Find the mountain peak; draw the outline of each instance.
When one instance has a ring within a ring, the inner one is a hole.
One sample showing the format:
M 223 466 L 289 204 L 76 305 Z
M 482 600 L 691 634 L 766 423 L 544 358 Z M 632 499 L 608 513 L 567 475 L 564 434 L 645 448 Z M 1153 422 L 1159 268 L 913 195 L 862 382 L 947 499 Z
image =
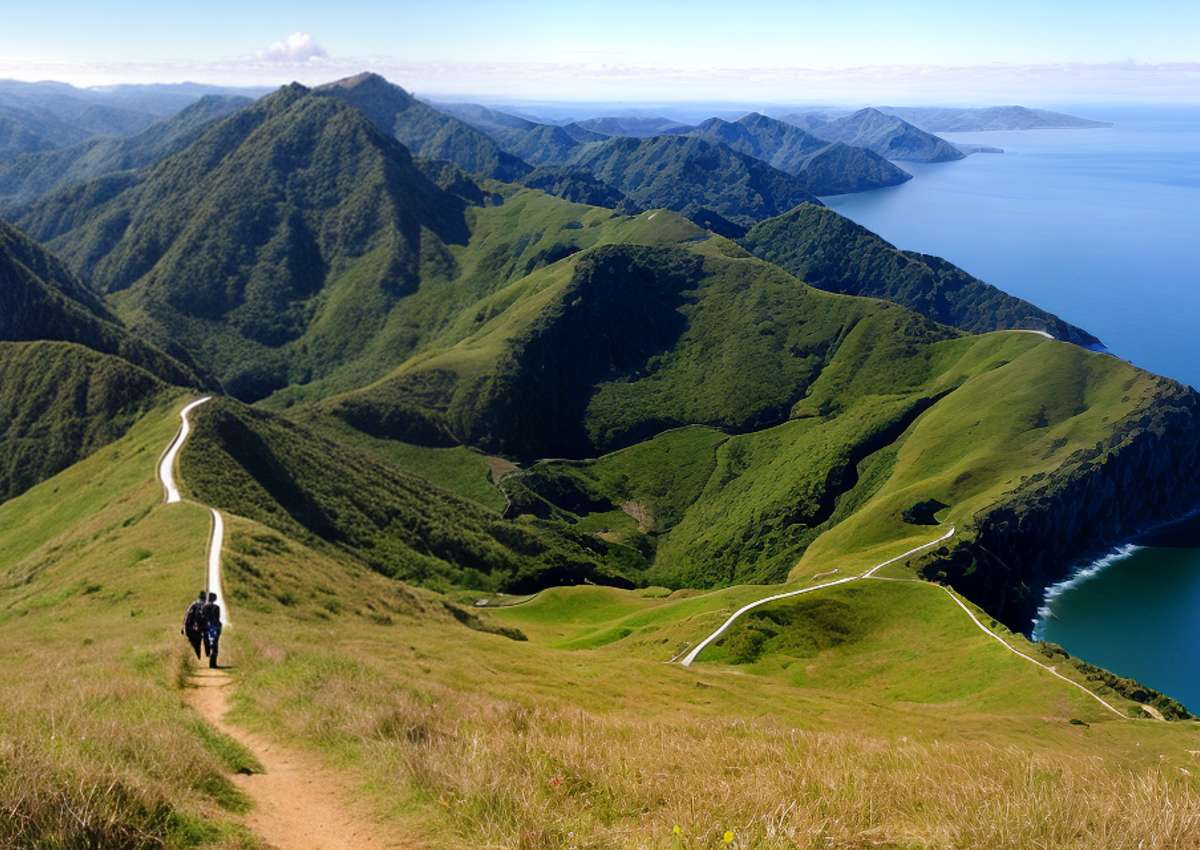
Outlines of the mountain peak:
M 865 118 L 865 117 L 890 119 L 895 116 L 889 116 L 875 107 L 866 107 L 853 113 L 851 117 L 856 118 Z
M 342 78 L 326 84 L 326 87 L 353 87 L 368 84 L 378 84 L 382 83 L 387 84 L 388 82 L 383 76 L 375 72 L 369 71 L 364 71 L 357 74 Z
M 401 87 L 391 82 L 378 73 L 370 71 L 364 71 L 359 73 L 318 87 L 319 90 L 326 90 L 337 89 L 364 92 L 386 92 L 396 95 L 402 95 L 407 98 L 412 96 Z
M 266 108 L 287 108 L 298 99 L 309 94 L 311 89 L 298 82 L 291 82 L 283 86 L 259 100 L 258 104 Z

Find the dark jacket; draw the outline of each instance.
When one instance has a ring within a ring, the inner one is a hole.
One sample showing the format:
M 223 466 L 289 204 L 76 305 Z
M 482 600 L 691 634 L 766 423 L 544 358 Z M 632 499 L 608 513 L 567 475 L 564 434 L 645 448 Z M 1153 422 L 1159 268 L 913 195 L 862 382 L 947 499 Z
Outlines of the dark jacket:
M 203 621 L 206 628 L 215 626 L 219 630 L 221 626 L 221 613 L 220 606 L 214 602 L 208 602 L 203 607 Z
M 183 632 L 189 632 L 198 633 L 203 630 L 206 620 L 204 614 L 204 603 L 197 601 L 193 601 L 189 606 L 185 613 L 185 618 L 183 624 Z

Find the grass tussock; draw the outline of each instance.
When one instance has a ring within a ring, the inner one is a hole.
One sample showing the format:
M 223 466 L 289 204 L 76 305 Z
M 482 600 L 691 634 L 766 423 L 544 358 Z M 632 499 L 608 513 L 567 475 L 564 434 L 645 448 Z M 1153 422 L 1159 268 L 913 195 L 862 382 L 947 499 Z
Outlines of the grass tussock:
M 147 675 L 149 665 L 162 661 L 163 676 L 171 667 L 166 657 L 142 656 L 125 665 L 95 662 L 93 675 L 80 675 L 73 662 L 56 662 L 48 657 L 23 669 L 32 670 L 20 688 L 0 691 L 0 846 L 6 848 L 86 848 L 245 847 L 222 823 L 204 817 L 211 812 L 245 812 L 248 802 L 227 777 L 245 758 L 230 742 L 216 737 L 189 712 L 182 711 L 178 699 Z
M 1177 769 L 1159 765 L 1118 767 L 1092 756 L 969 741 L 919 741 L 868 734 L 790 729 L 771 720 L 728 720 L 708 718 L 640 719 L 633 711 L 617 715 L 546 704 L 532 706 L 438 686 L 400 687 L 366 665 L 331 655 L 287 654 L 284 662 L 256 668 L 243 691 L 241 711 L 288 734 L 298 734 L 370 766 L 381 785 L 430 807 L 452 831 L 444 846 L 488 846 L 526 850 L 628 848 L 854 848 L 881 847 L 1022 850 L 1033 847 L 1162 850 L 1193 848 L 1200 831 L 1200 787 Z

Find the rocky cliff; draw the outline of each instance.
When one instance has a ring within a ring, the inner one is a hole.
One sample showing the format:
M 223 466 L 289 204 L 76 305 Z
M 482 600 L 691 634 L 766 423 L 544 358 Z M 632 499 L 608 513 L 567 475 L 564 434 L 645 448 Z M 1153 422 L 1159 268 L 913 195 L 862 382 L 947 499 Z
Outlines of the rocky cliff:
M 1108 440 L 1071 454 L 1053 473 L 1031 476 L 1011 496 L 979 516 L 973 528 L 967 528 L 957 544 L 939 551 L 923 570 L 924 577 L 950 584 L 1011 628 L 1027 632 L 1048 586 L 1065 578 L 1081 559 L 1132 537 L 1154 525 L 1186 515 L 1200 505 L 1200 393 L 1162 377 L 1160 390 L 1153 399 L 1117 424 Z

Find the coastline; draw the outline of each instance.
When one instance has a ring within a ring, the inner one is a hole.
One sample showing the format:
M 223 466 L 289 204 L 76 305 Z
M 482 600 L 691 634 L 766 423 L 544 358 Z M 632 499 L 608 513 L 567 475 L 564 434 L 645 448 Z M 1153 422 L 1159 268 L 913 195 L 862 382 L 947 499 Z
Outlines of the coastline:
M 1054 616 L 1052 608 L 1054 601 L 1066 592 L 1096 577 L 1113 564 L 1126 560 L 1146 547 L 1130 541 L 1116 546 L 1100 557 L 1076 568 L 1067 578 L 1046 587 L 1043 592 L 1043 599 L 1031 624 L 1030 637 L 1033 641 L 1042 641 L 1041 630 L 1043 621 Z

